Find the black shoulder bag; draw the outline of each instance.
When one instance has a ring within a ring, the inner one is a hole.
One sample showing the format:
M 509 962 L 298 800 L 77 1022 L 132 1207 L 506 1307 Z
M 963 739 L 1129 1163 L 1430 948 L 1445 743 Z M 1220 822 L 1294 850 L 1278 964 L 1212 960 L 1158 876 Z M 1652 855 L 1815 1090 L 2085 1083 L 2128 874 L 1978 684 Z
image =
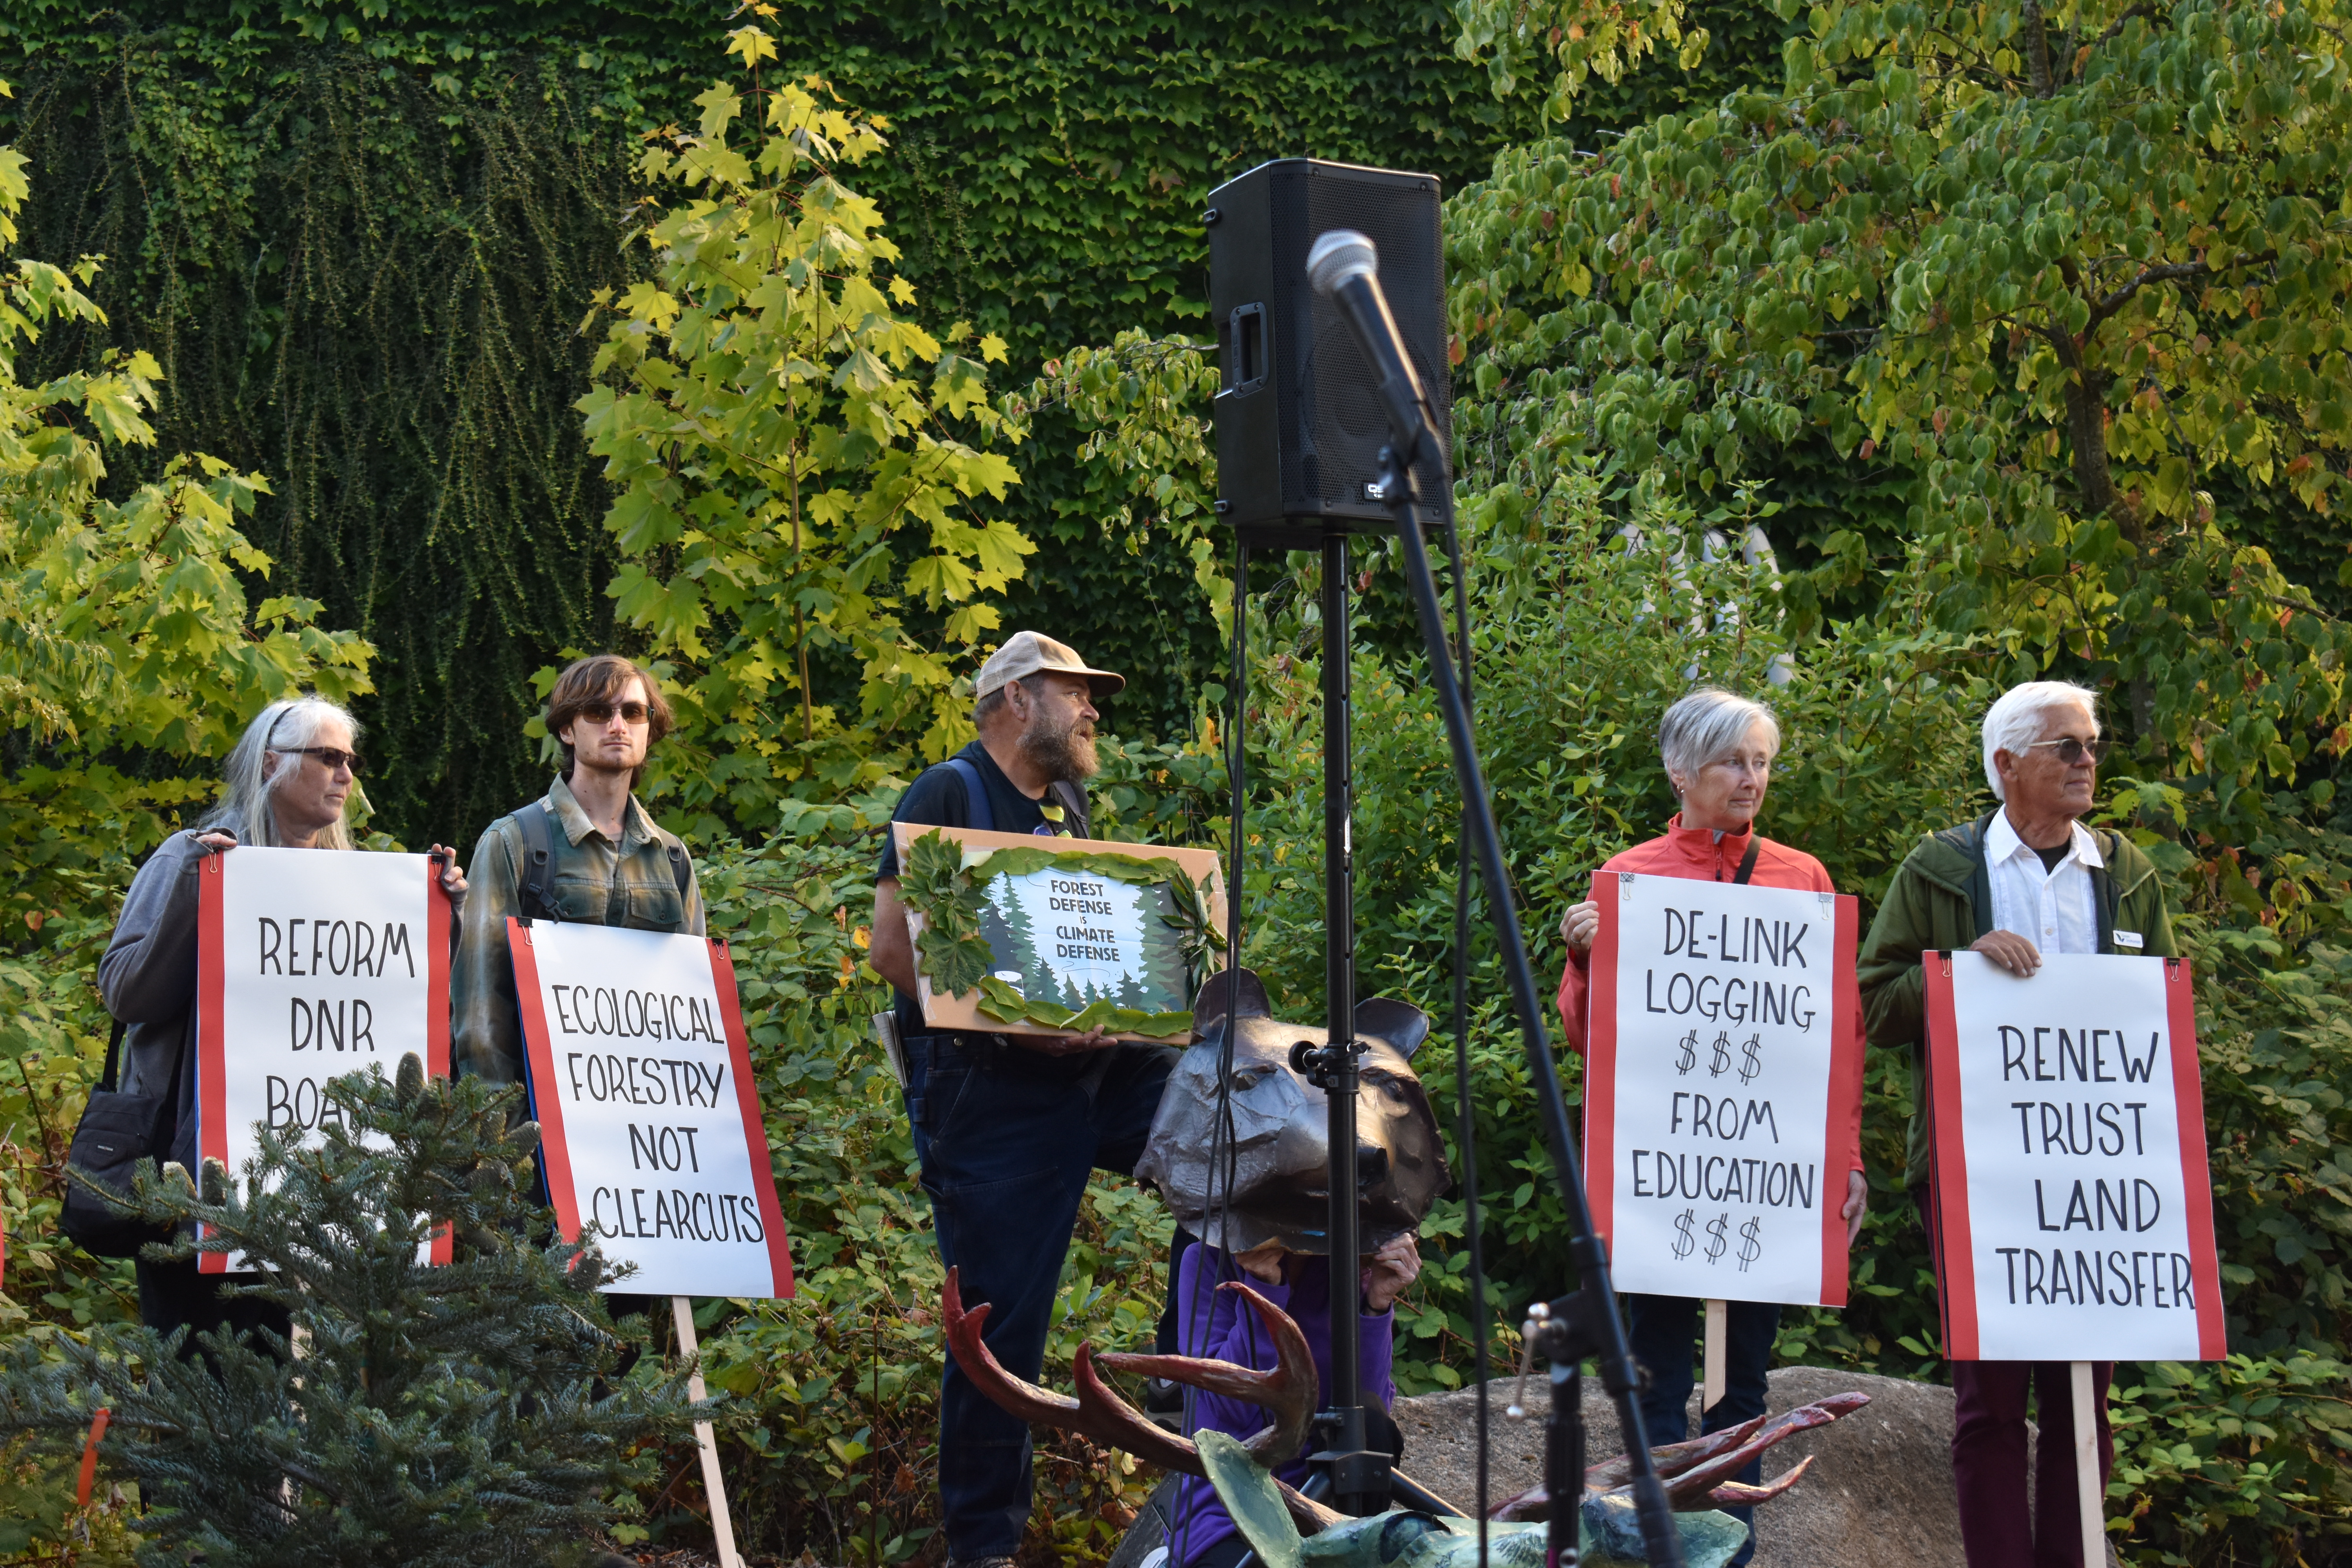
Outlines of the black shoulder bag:
M 101 1081 L 89 1095 L 69 1149 L 68 1163 L 71 1171 L 111 1190 L 128 1194 L 139 1162 L 163 1157 L 167 1126 L 174 1124 L 179 1072 L 185 1070 L 185 1049 L 163 1096 L 118 1092 L 120 1061 L 126 1027 L 119 1019 L 114 1023 Z M 170 1227 L 153 1225 L 121 1211 L 69 1177 L 60 1218 L 60 1229 L 83 1250 L 98 1258 L 135 1258 L 145 1244 L 170 1239 Z

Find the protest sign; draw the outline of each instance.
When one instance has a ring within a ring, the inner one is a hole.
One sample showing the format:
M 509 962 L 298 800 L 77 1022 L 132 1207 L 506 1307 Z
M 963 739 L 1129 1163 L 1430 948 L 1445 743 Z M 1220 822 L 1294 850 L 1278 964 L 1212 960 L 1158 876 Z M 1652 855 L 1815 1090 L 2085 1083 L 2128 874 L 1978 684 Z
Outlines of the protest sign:
M 2149 957 L 2045 954 L 2035 975 L 2018 980 L 1976 952 L 1924 954 L 1945 1353 L 1950 1360 L 2117 1361 L 2221 1359 L 2225 1346 L 2189 970 L 2184 962 Z
M 899 895 L 917 959 L 919 1001 L 928 1027 L 1011 1034 L 1073 1034 L 1100 1026 L 1116 1037 L 1155 1041 L 1189 1037 L 1192 998 L 1205 953 L 1222 934 L 1224 897 L 1218 855 L 1206 850 L 894 823 L 901 868 Z
M 562 1237 L 574 1241 L 591 1226 L 608 1262 L 636 1265 L 636 1272 L 607 1288 L 630 1293 L 761 1299 L 793 1295 L 792 1267 L 727 944 L 717 939 L 593 925 L 509 920 L 508 930 L 526 1046 L 526 1066 L 532 1113 L 541 1125 L 542 1166 Z
M 426 856 L 243 847 L 199 861 L 197 1117 L 199 1157 L 219 1160 L 234 1176 L 257 1152 L 256 1122 L 278 1130 L 309 1130 L 341 1116 L 321 1092 L 327 1080 L 372 1066 L 389 1072 L 408 1053 L 418 1054 L 432 1075 L 446 1077 L 449 1068 L 448 976 L 450 906 L 439 885 L 439 867 Z M 207 1274 L 243 1269 L 242 1255 L 204 1253 L 198 1268 Z M 431 1261 L 446 1262 L 451 1245 L 445 1228 L 431 1245 Z
M 1593 886 L 1600 921 L 1591 956 L 1591 1001 L 1585 1102 L 1588 1187 L 1619 1289 L 1677 1297 L 1843 1306 L 1847 1292 L 1845 1225 L 1840 1215 L 1853 1156 L 1862 1069 L 1855 979 L 1856 901 L 1840 895 L 1624 873 L 1598 873 Z

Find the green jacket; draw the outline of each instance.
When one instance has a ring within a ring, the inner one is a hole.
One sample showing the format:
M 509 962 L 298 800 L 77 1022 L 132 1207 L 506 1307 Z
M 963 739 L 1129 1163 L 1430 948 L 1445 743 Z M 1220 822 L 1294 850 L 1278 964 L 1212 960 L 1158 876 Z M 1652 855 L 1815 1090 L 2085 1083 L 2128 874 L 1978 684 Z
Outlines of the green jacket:
M 1923 952 L 1966 950 L 1992 929 L 1989 889 L 1979 880 L 1983 865 L 1980 819 L 1926 837 L 1897 868 L 1859 954 L 1858 977 L 1869 1043 L 1877 1049 L 1909 1047 L 1913 1063 L 1913 1114 L 1906 1139 L 1906 1184 L 1916 1185 L 1928 1179 L 1929 1144 L 1922 1068 L 1925 1058 Z M 2113 930 L 2141 932 L 2144 956 L 2178 957 L 2160 878 L 2146 854 L 2120 834 L 2093 830 L 2105 869 L 2101 877 L 2100 952 L 2114 952 Z

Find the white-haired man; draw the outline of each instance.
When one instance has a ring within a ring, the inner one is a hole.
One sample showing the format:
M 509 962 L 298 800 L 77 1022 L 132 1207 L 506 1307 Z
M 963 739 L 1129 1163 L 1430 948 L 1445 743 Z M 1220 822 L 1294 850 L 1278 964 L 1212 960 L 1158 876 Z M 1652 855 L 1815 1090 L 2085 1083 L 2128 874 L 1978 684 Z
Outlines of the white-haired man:
M 1906 858 L 1891 883 L 1860 956 L 1859 976 L 1871 1044 L 1913 1050 L 1916 1086 L 1924 1042 L 1922 952 L 1973 949 L 2015 975 L 2032 975 L 2046 952 L 2176 955 L 2161 880 L 2149 858 L 2120 833 L 2094 832 L 2079 821 L 2094 805 L 2097 764 L 2105 751 L 2093 691 L 2062 681 L 2036 681 L 2011 689 L 1987 712 L 1982 732 L 1985 773 L 1998 805 L 1983 818 L 1927 837 Z M 2063 1363 L 1952 1363 L 1957 1411 L 1953 1458 L 1964 1547 L 1970 1568 L 2075 1568 L 2082 1561 L 2068 1367 Z M 1927 1201 L 1929 1141 L 1925 1096 L 1916 1095 L 1906 1174 L 1933 1237 L 1935 1220 Z M 2035 1518 L 2028 1516 L 2026 1417 L 2031 1393 L 2041 1421 Z M 2094 1375 L 2103 1395 L 2097 1422 L 2103 1476 L 2114 1452 L 2103 1397 L 2112 1365 L 2099 1363 Z
M 347 804 L 364 764 L 356 749 L 358 723 L 345 709 L 325 699 L 309 696 L 270 703 L 254 719 L 226 761 L 223 797 L 198 827 L 168 837 L 138 870 L 97 975 L 101 999 L 119 1024 L 120 1086 L 124 1093 L 156 1096 L 166 1102 L 158 1133 L 163 1161 L 196 1170 L 194 1056 L 197 982 L 198 868 L 205 858 L 239 845 L 348 851 Z M 194 1258 L 162 1263 L 142 1258 L 135 1264 L 142 1321 L 163 1334 L 184 1325 L 193 1331 L 183 1353 L 194 1353 L 193 1333 L 230 1326 L 241 1333 L 267 1326 L 283 1338 L 289 1331 L 285 1309 L 247 1298 L 223 1299 L 218 1292 L 226 1276 L 200 1276 Z M 448 850 L 436 844 L 431 851 L 444 858 L 443 885 L 454 902 L 463 900 L 467 885 Z

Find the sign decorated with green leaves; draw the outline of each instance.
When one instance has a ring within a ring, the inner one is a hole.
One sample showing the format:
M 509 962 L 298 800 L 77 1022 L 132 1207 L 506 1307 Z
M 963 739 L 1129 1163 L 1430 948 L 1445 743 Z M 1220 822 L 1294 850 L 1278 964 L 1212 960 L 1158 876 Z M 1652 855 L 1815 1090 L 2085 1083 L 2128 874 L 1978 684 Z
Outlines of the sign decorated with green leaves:
M 907 843 L 899 898 L 923 922 L 916 942 L 918 967 L 936 998 L 977 994 L 973 1005 L 982 1019 L 1014 1026 L 1175 1038 L 1190 1033 L 1192 997 L 1213 951 L 1210 897 L 1202 883 L 1171 856 L 1132 853 L 1061 840 L 993 848 L 963 842 L 935 828 Z

